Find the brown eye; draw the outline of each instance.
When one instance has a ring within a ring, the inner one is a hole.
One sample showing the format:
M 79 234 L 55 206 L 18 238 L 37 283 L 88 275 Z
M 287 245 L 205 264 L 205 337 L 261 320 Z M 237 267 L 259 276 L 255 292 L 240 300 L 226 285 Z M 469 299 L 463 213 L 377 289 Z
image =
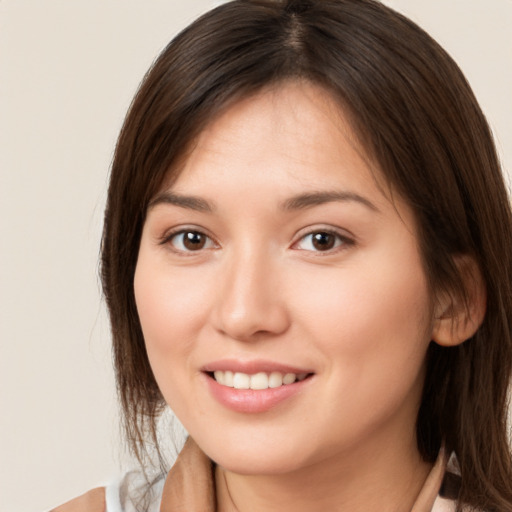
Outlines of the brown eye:
M 174 234 L 169 241 L 173 248 L 182 252 L 188 252 L 197 251 L 210 248 L 214 245 L 212 241 L 207 235 L 198 231 L 194 231 L 182 231 Z
M 302 250 L 314 252 L 327 252 L 345 245 L 348 246 L 354 244 L 353 240 L 345 236 L 335 232 L 325 231 L 314 231 L 302 237 L 295 246 L 295 248 Z
M 313 247 L 319 251 L 324 251 L 332 249 L 335 245 L 336 241 L 336 236 L 330 233 L 324 232 L 319 232 L 311 235 L 312 237 L 311 244 L 312 242 Z
M 186 232 L 183 236 L 183 245 L 189 250 L 198 250 L 204 247 L 206 241 L 206 237 L 200 233 L 196 232 Z

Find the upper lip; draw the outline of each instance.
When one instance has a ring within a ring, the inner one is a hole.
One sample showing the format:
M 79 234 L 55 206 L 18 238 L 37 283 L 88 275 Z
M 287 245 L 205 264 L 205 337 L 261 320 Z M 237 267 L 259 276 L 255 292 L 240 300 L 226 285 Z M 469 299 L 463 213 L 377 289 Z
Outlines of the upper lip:
M 201 368 L 203 372 L 228 371 L 243 373 L 252 375 L 261 372 L 269 373 L 273 372 L 301 374 L 304 373 L 314 373 L 309 369 L 267 360 L 255 360 L 245 361 L 230 359 L 224 359 L 209 363 Z

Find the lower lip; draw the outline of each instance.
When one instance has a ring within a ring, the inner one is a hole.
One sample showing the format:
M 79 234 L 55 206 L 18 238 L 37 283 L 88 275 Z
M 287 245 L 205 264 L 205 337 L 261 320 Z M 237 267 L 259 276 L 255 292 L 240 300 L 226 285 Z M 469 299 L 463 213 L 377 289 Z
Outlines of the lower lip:
M 242 413 L 259 413 L 266 412 L 301 392 L 310 382 L 311 376 L 301 381 L 297 381 L 291 384 L 283 385 L 277 388 L 270 388 L 262 390 L 241 389 L 237 389 L 221 385 L 209 375 L 205 374 L 209 388 L 214 398 L 221 404 L 231 410 Z

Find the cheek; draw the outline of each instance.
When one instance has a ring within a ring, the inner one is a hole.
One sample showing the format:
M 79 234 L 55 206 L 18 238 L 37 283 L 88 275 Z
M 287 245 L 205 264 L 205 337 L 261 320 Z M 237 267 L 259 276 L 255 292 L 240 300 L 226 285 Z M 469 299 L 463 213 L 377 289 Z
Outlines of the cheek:
M 173 272 L 165 258 L 155 258 L 154 254 L 149 254 L 142 248 L 140 252 L 134 279 L 134 289 L 137 308 L 150 364 L 159 387 L 167 403 L 177 411 L 183 409 L 180 405 L 186 396 L 197 370 L 193 365 L 191 359 L 206 311 L 207 292 L 201 285 L 201 280 L 196 271 L 193 275 L 185 269 Z
M 319 350 L 329 357 L 329 368 L 340 380 L 383 387 L 394 381 L 404 389 L 415 381 L 421 371 L 430 339 L 431 309 L 428 288 L 419 258 L 415 251 L 403 251 L 388 254 L 376 253 L 365 259 L 327 272 L 322 269 L 315 270 L 315 275 L 299 281 L 300 288 L 294 294 L 303 319 L 303 328 L 309 330 L 309 338 L 315 341 Z
M 142 247 L 139 255 L 134 280 L 134 288 L 136 303 L 149 361 L 156 381 L 166 401 L 185 424 L 190 412 L 187 401 L 188 391 L 191 387 L 196 370 L 191 363 L 191 357 L 201 322 L 198 316 L 204 308 L 203 302 L 205 294 L 200 285 L 185 272 L 170 272 L 168 263 L 161 261 L 152 254 L 147 254 Z
M 200 328 L 200 318 L 205 312 L 207 296 L 205 288 L 201 286 L 201 279 L 196 270 L 193 275 L 185 270 L 180 272 L 170 272 L 168 263 L 155 261 L 145 257 L 145 253 L 141 249 L 134 279 L 134 288 L 137 308 L 148 351 L 155 350 L 163 352 L 177 350 L 186 351 L 193 331 Z M 180 339 L 180 343 L 173 342 Z
M 310 281 L 301 285 L 310 294 L 297 293 L 302 299 L 303 310 L 308 312 L 302 330 L 308 330 L 308 339 L 313 340 L 324 361 L 322 372 L 330 382 L 324 393 L 325 402 L 330 404 L 329 422 L 333 444 L 339 436 L 350 435 L 363 437 L 382 430 L 391 418 L 401 418 L 402 424 L 408 426 L 403 435 L 409 435 L 417 413 L 423 387 L 425 354 L 429 344 L 430 306 L 428 289 L 422 272 L 401 271 L 407 267 L 379 265 L 339 269 L 339 278 L 317 275 L 314 288 Z

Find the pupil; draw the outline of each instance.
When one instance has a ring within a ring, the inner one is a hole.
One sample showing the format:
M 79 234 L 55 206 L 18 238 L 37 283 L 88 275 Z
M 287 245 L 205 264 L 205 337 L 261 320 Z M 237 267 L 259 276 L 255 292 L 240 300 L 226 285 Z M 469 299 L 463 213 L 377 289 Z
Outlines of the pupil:
M 313 246 L 317 249 L 323 251 L 333 248 L 335 241 L 334 237 L 331 233 L 320 232 L 313 235 Z
M 196 250 L 200 249 L 204 246 L 205 242 L 205 238 L 201 233 L 195 232 L 188 232 L 184 234 L 184 239 L 183 243 L 186 248 L 192 250 Z

